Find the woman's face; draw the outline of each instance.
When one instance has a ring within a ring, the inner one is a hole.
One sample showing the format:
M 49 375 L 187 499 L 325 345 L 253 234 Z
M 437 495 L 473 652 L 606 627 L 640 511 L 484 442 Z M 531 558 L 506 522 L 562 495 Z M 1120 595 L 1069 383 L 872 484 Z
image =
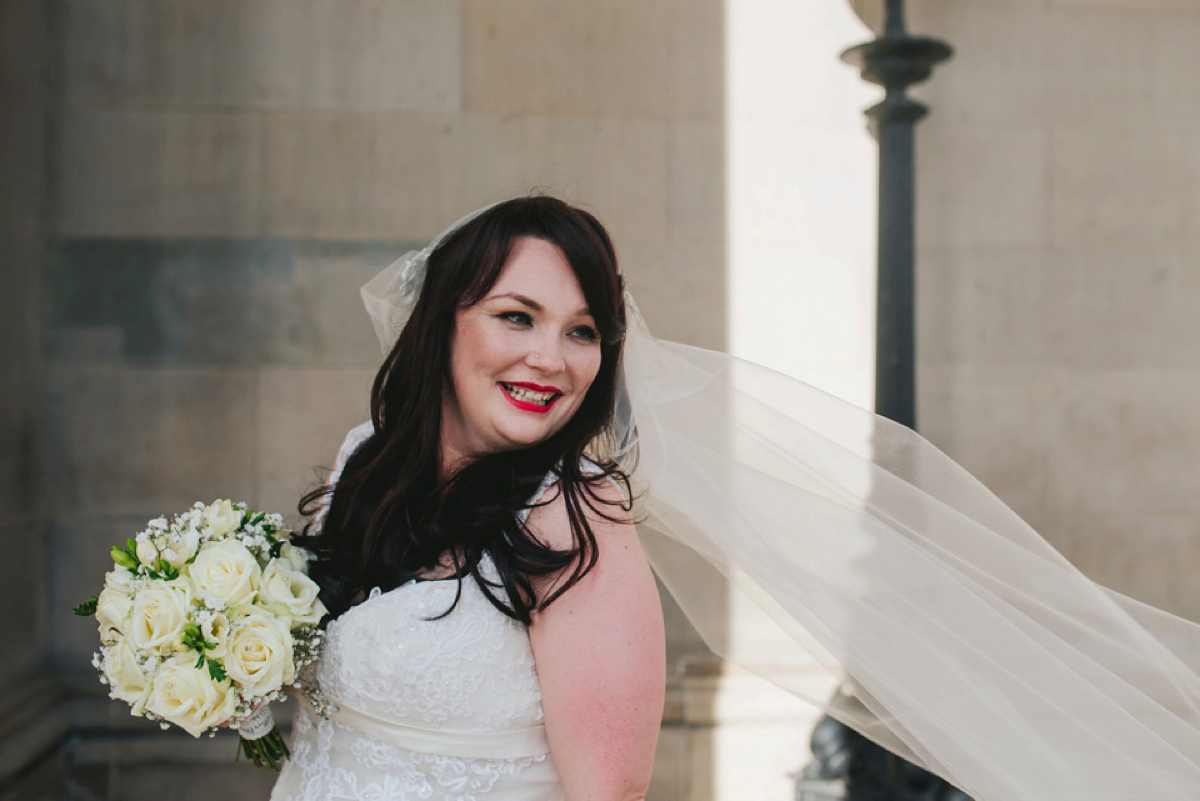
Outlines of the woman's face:
M 580 286 L 559 247 L 538 238 L 522 237 L 514 242 L 512 251 L 496 282 L 481 301 L 457 312 L 451 352 L 451 385 L 443 395 L 442 458 L 445 468 L 465 458 L 532 446 L 559 431 L 578 409 L 601 365 L 601 340 Z

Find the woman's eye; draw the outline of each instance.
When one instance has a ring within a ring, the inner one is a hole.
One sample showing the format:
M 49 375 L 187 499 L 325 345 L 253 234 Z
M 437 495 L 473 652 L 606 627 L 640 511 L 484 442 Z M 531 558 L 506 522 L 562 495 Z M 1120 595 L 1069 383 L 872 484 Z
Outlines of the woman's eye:
M 496 316 L 501 319 L 518 325 L 527 326 L 532 323 L 532 319 L 530 315 L 524 312 L 515 311 L 501 313 Z
M 599 334 L 595 329 L 588 326 L 580 326 L 572 331 L 571 335 L 576 338 L 586 342 L 594 342 L 599 340 Z

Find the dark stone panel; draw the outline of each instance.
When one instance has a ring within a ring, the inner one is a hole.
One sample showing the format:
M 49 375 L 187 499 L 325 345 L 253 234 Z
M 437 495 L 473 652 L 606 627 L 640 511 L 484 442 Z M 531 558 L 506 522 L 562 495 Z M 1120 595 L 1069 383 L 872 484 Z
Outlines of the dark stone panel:
M 71 239 L 51 242 L 47 269 L 48 346 L 52 359 L 74 361 L 114 358 L 130 363 L 200 366 L 315 365 L 360 365 L 378 362 L 378 345 L 359 298 L 359 287 L 412 245 L 392 242 L 326 243 L 273 239 L 187 240 Z
M 37 482 L 42 423 L 41 296 L 45 230 L 46 91 L 44 70 L 47 47 L 47 4 L 41 0 L 9 0 L 0 3 L 0 278 L 4 279 L 0 300 L 0 340 L 5 344 L 0 359 L 0 528 L 30 520 L 39 513 L 41 490 Z
M 0 608 L 10 610 L 4 625 L 0 627 L 0 689 L 18 686 L 46 664 L 50 632 L 47 624 L 46 559 L 45 532 L 38 523 L 0 528 L 0 550 L 5 555 L 0 561 Z

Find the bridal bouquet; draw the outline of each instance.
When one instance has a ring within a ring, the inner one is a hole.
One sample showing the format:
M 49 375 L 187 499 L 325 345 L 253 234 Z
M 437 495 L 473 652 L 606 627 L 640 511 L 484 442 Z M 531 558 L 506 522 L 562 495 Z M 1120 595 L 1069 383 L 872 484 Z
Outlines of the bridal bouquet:
M 283 697 L 283 687 L 295 684 L 298 669 L 318 658 L 322 634 L 318 624 L 326 612 L 315 584 L 307 575 L 307 552 L 290 543 L 280 515 L 252 511 L 243 504 L 220 500 L 208 505 L 199 502 L 182 514 L 150 520 L 147 528 L 111 550 L 114 568 L 106 574 L 104 591 L 74 609 L 78 615 L 96 615 L 102 644 L 93 661 L 112 697 L 130 703 L 133 715 L 176 724 L 196 737 L 226 725 L 240 731 L 240 751 L 259 765 L 276 769 L 289 752 L 269 712 L 269 702 Z

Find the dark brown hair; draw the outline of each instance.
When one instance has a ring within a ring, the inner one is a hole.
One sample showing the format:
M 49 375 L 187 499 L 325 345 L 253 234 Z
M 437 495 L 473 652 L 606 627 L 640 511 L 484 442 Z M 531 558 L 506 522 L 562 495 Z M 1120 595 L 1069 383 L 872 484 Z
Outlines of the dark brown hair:
M 339 616 L 376 586 L 385 592 L 433 570 L 448 557 L 456 561 L 460 598 L 463 580 L 472 578 L 490 601 L 507 615 L 528 624 L 533 611 L 549 604 L 581 579 L 596 563 L 596 539 L 585 517 L 585 507 L 612 520 L 595 488 L 610 477 L 624 484 L 628 497 L 628 478 L 602 451 L 610 439 L 625 323 L 623 288 L 615 252 L 607 232 L 593 215 L 549 196 L 530 196 L 499 203 L 455 231 L 430 254 L 425 282 L 414 310 L 374 380 L 371 397 L 372 435 L 352 454 L 335 486 L 315 488 L 300 500 L 300 513 L 310 516 L 325 498 L 329 510 L 318 532 L 311 521 L 297 541 L 317 555 L 310 571 L 333 618 Z M 518 237 L 533 236 L 558 246 L 579 283 L 601 337 L 601 366 L 576 413 L 556 434 L 532 447 L 480 457 L 444 480 L 439 475 L 442 397 L 448 383 L 456 313 L 480 301 L 496 282 Z M 545 478 L 553 473 L 558 491 L 540 504 L 563 496 L 575 545 L 567 551 L 553 550 L 532 537 L 519 517 Z M 480 559 L 486 552 L 497 567 L 499 584 L 480 575 Z M 539 599 L 533 578 L 555 576 L 554 589 Z

